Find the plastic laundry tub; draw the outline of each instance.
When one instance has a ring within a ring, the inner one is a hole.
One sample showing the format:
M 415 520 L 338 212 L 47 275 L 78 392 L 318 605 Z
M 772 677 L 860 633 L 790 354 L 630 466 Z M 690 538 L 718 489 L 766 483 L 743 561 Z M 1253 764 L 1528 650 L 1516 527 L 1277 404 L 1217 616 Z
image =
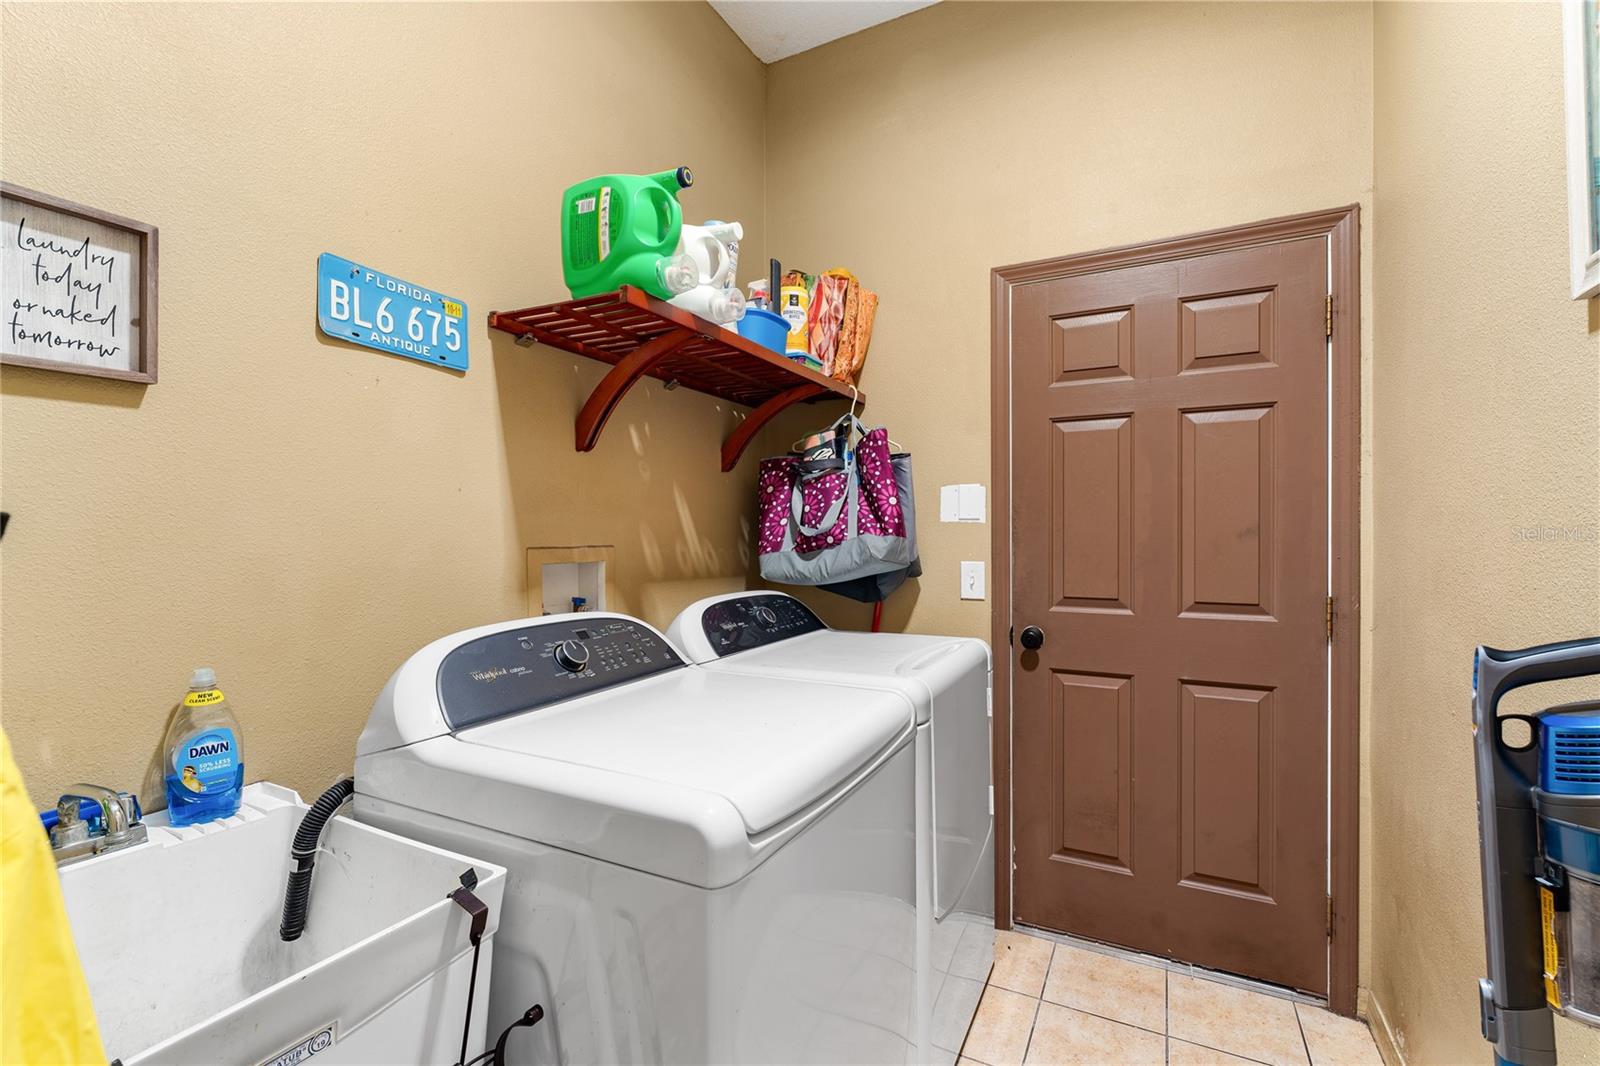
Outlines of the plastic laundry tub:
M 788 322 L 779 315 L 768 311 L 747 307 L 744 315 L 737 323 L 738 333 L 745 338 L 781 354 L 785 353 L 788 330 Z
M 149 841 L 76 863 L 60 870 L 67 910 L 108 1055 L 130 1066 L 142 1064 L 291 1063 L 449 1063 L 459 1057 L 473 959 L 468 913 L 447 897 L 470 866 L 480 878 L 474 892 L 490 909 L 478 967 L 468 1059 L 484 1050 L 492 935 L 498 925 L 505 870 L 340 817 L 329 821 L 315 869 L 305 934 L 288 944 L 278 934 L 291 842 L 306 807 L 293 791 L 263 782 L 246 787 L 239 813 L 221 821 L 180 828 L 166 826 L 164 812 L 148 819 Z

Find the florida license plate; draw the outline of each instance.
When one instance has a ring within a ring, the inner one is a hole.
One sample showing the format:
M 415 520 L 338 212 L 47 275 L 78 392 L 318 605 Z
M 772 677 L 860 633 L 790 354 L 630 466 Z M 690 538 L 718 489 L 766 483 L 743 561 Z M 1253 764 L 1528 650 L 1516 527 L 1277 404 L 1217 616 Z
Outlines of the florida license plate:
M 330 253 L 322 253 L 318 260 L 318 325 L 327 336 L 432 364 L 464 371 L 468 368 L 468 343 L 465 330 L 466 305 L 464 301 L 397 278 Z

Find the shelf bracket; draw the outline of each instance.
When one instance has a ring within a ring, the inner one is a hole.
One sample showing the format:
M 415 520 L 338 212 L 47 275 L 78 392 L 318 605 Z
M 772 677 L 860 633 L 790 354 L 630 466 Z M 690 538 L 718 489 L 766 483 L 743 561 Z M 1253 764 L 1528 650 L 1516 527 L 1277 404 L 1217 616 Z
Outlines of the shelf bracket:
M 865 396 L 856 388 L 808 369 L 718 323 L 708 321 L 626 284 L 615 291 L 516 310 L 489 313 L 489 327 L 515 336 L 519 344 L 537 343 L 607 364 L 607 372 L 583 403 L 574 421 L 575 447 L 580 452 L 593 451 L 611 415 L 640 377 L 648 374 L 665 380 L 668 389 L 680 386 L 752 410 L 720 446 L 723 472 L 733 469 L 754 437 L 780 413 L 795 404 L 829 398 L 865 403 Z
M 678 328 L 650 340 L 615 364 L 597 385 L 580 410 L 575 423 L 576 450 L 583 453 L 593 450 L 607 421 L 616 407 L 632 386 L 660 360 L 696 338 L 696 333 L 689 329 Z
M 806 383 L 779 393 L 760 405 L 734 429 L 721 447 L 721 469 L 725 474 L 733 469 L 756 434 L 781 412 L 794 404 L 807 401 L 830 391 L 825 385 Z

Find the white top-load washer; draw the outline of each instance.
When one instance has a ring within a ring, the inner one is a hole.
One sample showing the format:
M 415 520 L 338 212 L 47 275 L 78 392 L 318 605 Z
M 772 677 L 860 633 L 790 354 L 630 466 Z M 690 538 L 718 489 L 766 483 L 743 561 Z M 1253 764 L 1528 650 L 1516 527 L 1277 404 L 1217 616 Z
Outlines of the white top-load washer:
M 915 850 L 913 804 L 915 709 L 905 695 L 829 685 L 797 685 L 687 665 L 657 630 L 624 615 L 585 613 L 497 623 L 441 638 L 410 657 L 383 688 L 357 746 L 355 814 L 360 819 L 424 841 L 447 843 L 508 867 L 505 900 L 495 943 L 488 1023 L 491 1039 L 537 1001 L 548 1012 L 543 1022 L 509 1041 L 512 1062 L 903 1062 L 918 1055 Z
M 958 1051 L 992 961 L 993 855 L 989 729 L 993 660 L 987 644 L 974 638 L 831 631 L 803 602 L 775 592 L 743 592 L 702 599 L 682 611 L 668 629 L 668 637 L 690 660 L 718 672 L 790 682 L 824 682 L 872 692 L 900 692 L 916 706 L 918 759 L 919 867 L 925 905 L 931 912 L 927 960 L 933 1044 L 946 1051 Z

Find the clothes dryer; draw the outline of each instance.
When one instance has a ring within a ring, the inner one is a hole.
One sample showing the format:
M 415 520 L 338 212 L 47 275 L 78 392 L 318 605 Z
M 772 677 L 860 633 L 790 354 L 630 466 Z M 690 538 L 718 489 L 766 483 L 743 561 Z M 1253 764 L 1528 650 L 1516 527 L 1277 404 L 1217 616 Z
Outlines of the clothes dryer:
M 933 1046 L 957 1052 L 975 1010 L 993 954 L 993 830 L 989 735 L 993 661 L 986 642 L 969 638 L 836 631 L 829 628 L 801 601 L 779 592 L 743 592 L 702 599 L 682 611 L 667 630 L 668 639 L 692 661 L 715 671 L 789 682 L 824 682 L 871 692 L 899 692 L 916 707 L 918 764 L 916 799 L 919 815 L 919 879 L 927 921 L 927 997 Z

